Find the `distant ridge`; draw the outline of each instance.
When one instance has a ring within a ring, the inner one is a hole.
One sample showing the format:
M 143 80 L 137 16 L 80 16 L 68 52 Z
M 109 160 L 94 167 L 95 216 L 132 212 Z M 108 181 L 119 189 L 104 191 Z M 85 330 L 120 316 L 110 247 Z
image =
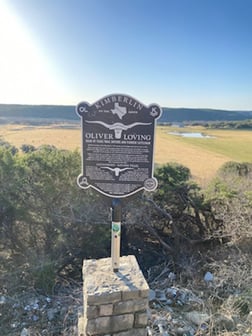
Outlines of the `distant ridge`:
M 75 112 L 75 106 L 59 105 L 30 105 L 8 104 L 0 104 L 0 118 L 13 119 L 13 118 L 19 121 L 22 119 L 44 119 L 65 120 L 78 120 L 79 118 Z
M 76 121 L 80 119 L 75 112 L 75 106 L 59 105 L 30 105 L 8 104 L 0 104 L 0 122 L 9 122 L 7 121 L 15 122 L 15 121 L 19 122 L 32 119 L 42 119 L 62 121 Z M 234 111 L 214 109 L 192 108 L 170 108 L 164 107 L 162 116 L 158 119 L 158 123 L 190 122 L 225 121 L 237 121 L 241 120 L 252 119 L 252 111 Z
M 157 122 L 161 123 L 184 122 L 194 122 L 199 121 L 197 122 L 218 121 L 237 121 L 241 120 L 252 119 L 252 111 L 236 111 L 224 110 L 214 109 L 192 108 L 163 108 L 163 113 Z

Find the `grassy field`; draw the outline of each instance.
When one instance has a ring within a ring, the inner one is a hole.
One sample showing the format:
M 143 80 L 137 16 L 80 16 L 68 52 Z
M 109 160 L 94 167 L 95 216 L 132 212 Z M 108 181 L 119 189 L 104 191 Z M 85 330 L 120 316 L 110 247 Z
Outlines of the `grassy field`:
M 155 161 L 158 163 L 164 163 L 170 161 L 178 162 L 190 168 L 193 177 L 201 184 L 208 183 L 214 176 L 219 168 L 227 161 L 248 162 L 252 162 L 252 131 L 224 130 L 207 130 L 201 127 L 194 127 L 179 129 L 164 127 L 158 127 L 156 141 L 156 152 Z M 169 132 L 199 132 L 212 137 L 208 138 L 188 138 L 169 134 Z
M 202 185 L 207 184 L 214 176 L 219 168 L 227 161 L 252 162 L 252 131 L 228 130 L 206 130 L 200 127 L 194 127 L 179 129 L 159 126 L 157 128 L 155 144 L 155 163 L 162 164 L 169 162 L 178 162 L 190 168 L 193 178 Z M 39 126 L 13 125 L 5 125 L 0 127 L 0 132 L 1 138 L 11 143 L 19 148 L 22 144 L 31 144 L 36 147 L 45 144 L 54 145 L 58 148 L 65 149 L 72 149 L 80 148 L 81 142 L 81 130 L 79 124 L 71 126 L 62 124 L 62 125 Z M 200 132 L 213 137 L 209 138 L 189 138 L 168 134 L 175 131 L 184 132 Z
M 30 144 L 36 147 L 45 144 L 49 145 L 53 145 L 61 149 L 68 149 L 73 150 L 80 147 L 81 143 L 81 128 L 77 126 L 73 125 L 72 128 L 66 124 L 55 124 L 57 125 L 43 126 L 38 126 L 16 125 L 6 125 L 0 127 L 0 136 L 5 140 L 9 142 L 19 148 L 24 144 Z

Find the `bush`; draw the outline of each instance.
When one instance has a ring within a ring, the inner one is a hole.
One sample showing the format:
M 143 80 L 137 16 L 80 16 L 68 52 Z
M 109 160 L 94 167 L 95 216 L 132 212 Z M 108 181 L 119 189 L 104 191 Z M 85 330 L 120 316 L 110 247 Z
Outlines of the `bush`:
M 43 146 L 36 151 L 14 156 L 10 150 L 4 148 L 0 151 L 1 205 L 0 210 L 1 226 L 0 230 L 1 249 L 10 251 L 13 259 L 17 256 L 29 264 L 32 255 L 39 260 L 47 260 L 56 261 L 56 272 L 62 272 L 73 271 L 80 276 L 79 270 L 82 262 L 82 258 L 94 258 L 108 255 L 109 249 L 108 245 L 109 241 L 109 209 L 100 196 L 90 191 L 85 192 L 77 186 L 76 179 L 80 172 L 80 153 L 61 150 L 48 146 Z M 43 267 L 42 273 L 46 272 Z
M 151 266 L 159 264 L 168 260 L 175 265 L 185 264 L 194 253 L 198 254 L 199 249 L 204 251 L 219 243 L 219 238 L 215 235 L 217 231 L 221 230 L 222 222 L 215 219 L 211 211 L 211 206 L 205 199 L 199 187 L 190 180 L 190 172 L 188 168 L 178 164 L 172 163 L 156 168 L 155 175 L 158 180 L 159 186 L 156 192 L 139 194 L 129 203 L 127 208 L 124 229 L 122 235 L 123 251 L 133 253 L 137 256 L 139 262 L 142 268 L 146 270 Z
M 242 244 L 252 240 L 252 210 L 251 206 L 252 202 L 252 163 L 244 163 L 228 162 L 219 170 L 218 174 L 214 180 L 210 185 L 207 192 L 207 199 L 211 202 L 214 214 L 223 221 L 223 236 L 235 244 L 240 243 Z

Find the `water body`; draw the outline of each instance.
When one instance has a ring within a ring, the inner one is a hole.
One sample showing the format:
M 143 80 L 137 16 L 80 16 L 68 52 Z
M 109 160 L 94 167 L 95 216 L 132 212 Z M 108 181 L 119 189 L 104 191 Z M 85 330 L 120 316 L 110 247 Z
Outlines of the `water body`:
M 168 134 L 174 135 L 177 136 L 185 137 L 190 138 L 215 138 L 212 136 L 202 134 L 204 133 L 194 132 L 169 132 Z

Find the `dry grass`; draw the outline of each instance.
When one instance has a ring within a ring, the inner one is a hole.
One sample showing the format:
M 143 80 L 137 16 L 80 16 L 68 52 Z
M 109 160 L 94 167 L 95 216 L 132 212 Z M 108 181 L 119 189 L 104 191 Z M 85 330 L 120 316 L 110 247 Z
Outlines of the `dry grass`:
M 214 136 L 216 138 L 208 139 L 199 139 L 176 137 L 167 133 L 175 130 L 174 128 L 162 127 L 158 127 L 156 132 L 155 151 L 155 163 L 160 164 L 171 162 L 177 162 L 186 166 L 190 169 L 193 177 L 197 182 L 203 186 L 207 184 L 215 175 L 217 170 L 227 161 L 252 161 L 252 132 L 248 131 L 216 130 L 205 131 L 201 128 L 189 129 L 189 131 L 203 131 Z M 73 125 L 73 128 L 64 128 L 70 125 L 62 124 L 58 125 L 42 126 L 10 125 L 5 125 L 0 127 L 1 135 L 3 139 L 9 142 L 17 147 L 21 147 L 22 144 L 30 144 L 36 147 L 44 144 L 53 145 L 61 149 L 72 149 L 80 148 L 81 144 L 81 130 L 80 125 Z
M 80 147 L 81 141 L 81 132 L 80 128 L 67 129 L 63 128 L 68 125 L 63 124 L 59 126 L 60 125 L 40 126 L 13 125 L 0 126 L 1 134 L 2 138 L 7 141 L 19 148 L 24 144 L 28 144 L 33 145 L 36 147 L 46 144 L 47 145 L 53 145 L 61 149 L 66 149 L 73 150 Z
M 163 164 L 169 162 L 177 162 L 184 165 L 190 169 L 193 177 L 201 184 L 203 185 L 213 178 L 217 171 L 225 162 L 230 161 L 229 157 L 203 149 L 203 150 L 198 147 L 194 145 L 183 142 L 180 138 L 167 134 L 167 130 L 165 131 L 160 127 L 157 132 L 155 147 L 155 162 L 158 164 Z

